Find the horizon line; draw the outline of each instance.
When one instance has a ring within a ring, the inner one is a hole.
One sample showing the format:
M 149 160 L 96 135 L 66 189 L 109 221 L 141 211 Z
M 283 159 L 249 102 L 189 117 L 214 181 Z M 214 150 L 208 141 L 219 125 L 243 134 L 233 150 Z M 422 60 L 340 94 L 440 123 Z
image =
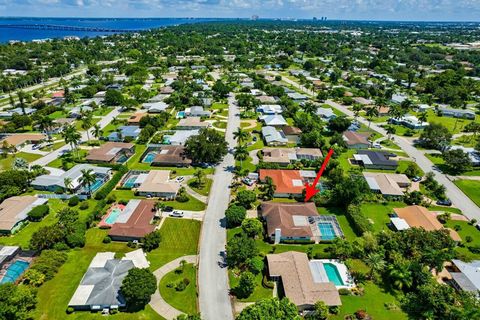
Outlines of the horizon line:
M 176 16 L 164 17 L 120 17 L 99 17 L 77 16 L 0 16 L 0 19 L 17 19 L 22 18 L 45 19 L 45 18 L 52 19 L 131 19 L 129 20 L 138 19 L 149 19 L 153 20 L 158 19 L 188 19 L 195 20 L 193 19 L 228 20 L 245 20 L 254 22 L 263 20 L 270 21 L 305 21 L 328 22 L 344 21 L 355 22 L 387 22 L 410 23 L 480 23 L 480 20 L 476 21 L 472 20 L 397 20 L 365 19 L 356 19 L 350 18 L 346 19 L 334 18 L 330 19 L 326 16 L 327 20 L 318 20 L 323 17 L 324 16 L 316 17 L 318 19 L 314 21 L 314 17 L 304 18 L 282 17 L 259 17 L 255 20 L 251 20 L 252 16 L 248 17 L 196 17 L 182 16 L 174 17 Z

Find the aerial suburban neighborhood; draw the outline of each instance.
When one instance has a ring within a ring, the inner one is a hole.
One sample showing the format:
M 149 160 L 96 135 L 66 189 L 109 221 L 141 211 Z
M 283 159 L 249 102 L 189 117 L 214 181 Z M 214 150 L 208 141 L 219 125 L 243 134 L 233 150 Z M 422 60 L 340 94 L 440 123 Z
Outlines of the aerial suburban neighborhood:
M 116 319 L 241 320 L 480 319 L 480 24 L 411 23 L 313 20 L 283 21 L 253 18 L 244 20 L 202 21 L 142 30 L 111 30 L 100 36 L 62 36 L 45 39 L 17 40 L 13 34 L 0 48 L 0 319 Z M 62 33 L 90 30 L 64 26 Z

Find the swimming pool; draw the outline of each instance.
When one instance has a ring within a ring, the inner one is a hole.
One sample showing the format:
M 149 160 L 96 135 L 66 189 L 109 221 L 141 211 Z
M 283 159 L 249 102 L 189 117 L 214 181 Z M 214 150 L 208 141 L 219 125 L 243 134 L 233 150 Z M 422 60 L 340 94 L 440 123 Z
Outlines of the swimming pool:
M 128 159 L 129 158 L 125 155 L 121 155 L 117 160 L 117 163 L 125 163 Z
M 152 163 L 154 160 L 157 154 L 158 153 L 153 151 L 148 153 L 147 154 L 143 159 L 143 162 L 146 163 Z
M 128 178 L 123 185 L 123 187 L 128 188 L 133 188 L 133 187 L 135 184 L 135 182 L 138 176 L 132 176 Z
M 335 230 L 332 224 L 328 222 L 320 222 L 317 224 L 320 232 L 320 236 L 321 240 L 332 240 L 336 238 L 336 235 Z
M 185 111 L 181 111 L 177 112 L 177 118 L 182 119 L 185 117 Z
M 14 282 L 27 270 L 29 266 L 29 262 L 28 262 L 21 260 L 17 260 L 7 268 L 6 273 L 0 282 L 0 284 L 5 283 Z
M 112 225 L 115 223 L 119 216 L 122 212 L 123 211 L 118 208 L 113 208 L 115 209 L 112 209 L 108 216 L 105 220 L 105 223 L 109 224 L 107 225 Z
M 336 285 L 334 286 L 342 286 L 345 284 L 344 283 L 337 268 L 334 264 L 330 263 L 323 263 L 323 266 L 327 275 L 328 279 Z
M 103 185 L 103 181 L 102 179 L 98 179 L 90 186 L 90 190 L 92 193 L 98 190 Z M 86 188 L 87 190 L 89 189 L 87 188 Z

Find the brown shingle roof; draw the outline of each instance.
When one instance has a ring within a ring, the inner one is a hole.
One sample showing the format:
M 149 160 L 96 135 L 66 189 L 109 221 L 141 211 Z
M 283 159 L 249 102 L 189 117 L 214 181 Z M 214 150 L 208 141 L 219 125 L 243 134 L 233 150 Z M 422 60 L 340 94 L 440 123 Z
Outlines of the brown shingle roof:
M 91 149 L 86 157 L 86 160 L 91 161 L 100 161 L 109 162 L 117 156 L 121 152 L 127 149 L 129 150 L 135 146 L 131 143 L 113 142 L 108 142 L 97 148 Z
M 313 234 L 309 225 L 295 225 L 293 217 L 296 216 L 301 216 L 306 217 L 318 215 L 315 204 L 310 202 L 306 203 L 285 203 L 265 202 L 261 204 L 261 210 L 263 218 L 266 219 L 268 236 L 275 233 L 275 229 L 281 229 L 282 236 L 289 237 L 312 237 Z
M 298 128 L 293 126 L 284 126 L 282 130 L 285 135 L 300 135 L 302 133 L 301 129 Z
M 370 145 L 370 143 L 367 138 L 367 136 L 353 131 L 345 131 L 343 135 L 345 141 L 347 145 L 352 145 L 361 144 Z
M 305 253 L 291 251 L 279 254 L 268 254 L 267 259 L 270 276 L 280 276 L 281 278 L 286 297 L 299 307 L 311 307 L 319 300 L 324 302 L 329 306 L 336 306 L 341 305 L 340 297 L 335 285 L 331 282 L 319 283 L 315 283 L 311 272 L 308 259 Z
M 134 238 L 138 239 L 142 238 L 149 233 L 153 232 L 155 229 L 154 225 L 150 224 L 155 214 L 154 206 L 156 202 L 153 200 L 141 200 L 140 202 L 126 223 L 115 223 L 112 227 L 109 232 L 109 236 L 115 237 L 123 237 Z
M 184 165 L 188 165 L 192 163 L 192 160 L 186 157 L 185 152 L 185 148 L 182 146 L 162 146 L 160 152 L 155 157 L 152 164 L 161 165 L 176 165 L 180 164 Z
M 129 117 L 128 122 L 130 124 L 136 124 L 140 123 L 140 121 L 143 117 L 147 115 L 147 113 L 145 112 L 138 112 Z

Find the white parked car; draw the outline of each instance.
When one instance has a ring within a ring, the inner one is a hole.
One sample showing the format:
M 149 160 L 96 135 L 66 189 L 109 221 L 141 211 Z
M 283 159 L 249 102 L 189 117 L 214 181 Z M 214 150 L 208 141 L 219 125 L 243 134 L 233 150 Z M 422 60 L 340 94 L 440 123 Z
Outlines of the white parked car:
M 184 181 L 186 179 L 182 176 L 178 176 L 175 180 L 180 183 Z

